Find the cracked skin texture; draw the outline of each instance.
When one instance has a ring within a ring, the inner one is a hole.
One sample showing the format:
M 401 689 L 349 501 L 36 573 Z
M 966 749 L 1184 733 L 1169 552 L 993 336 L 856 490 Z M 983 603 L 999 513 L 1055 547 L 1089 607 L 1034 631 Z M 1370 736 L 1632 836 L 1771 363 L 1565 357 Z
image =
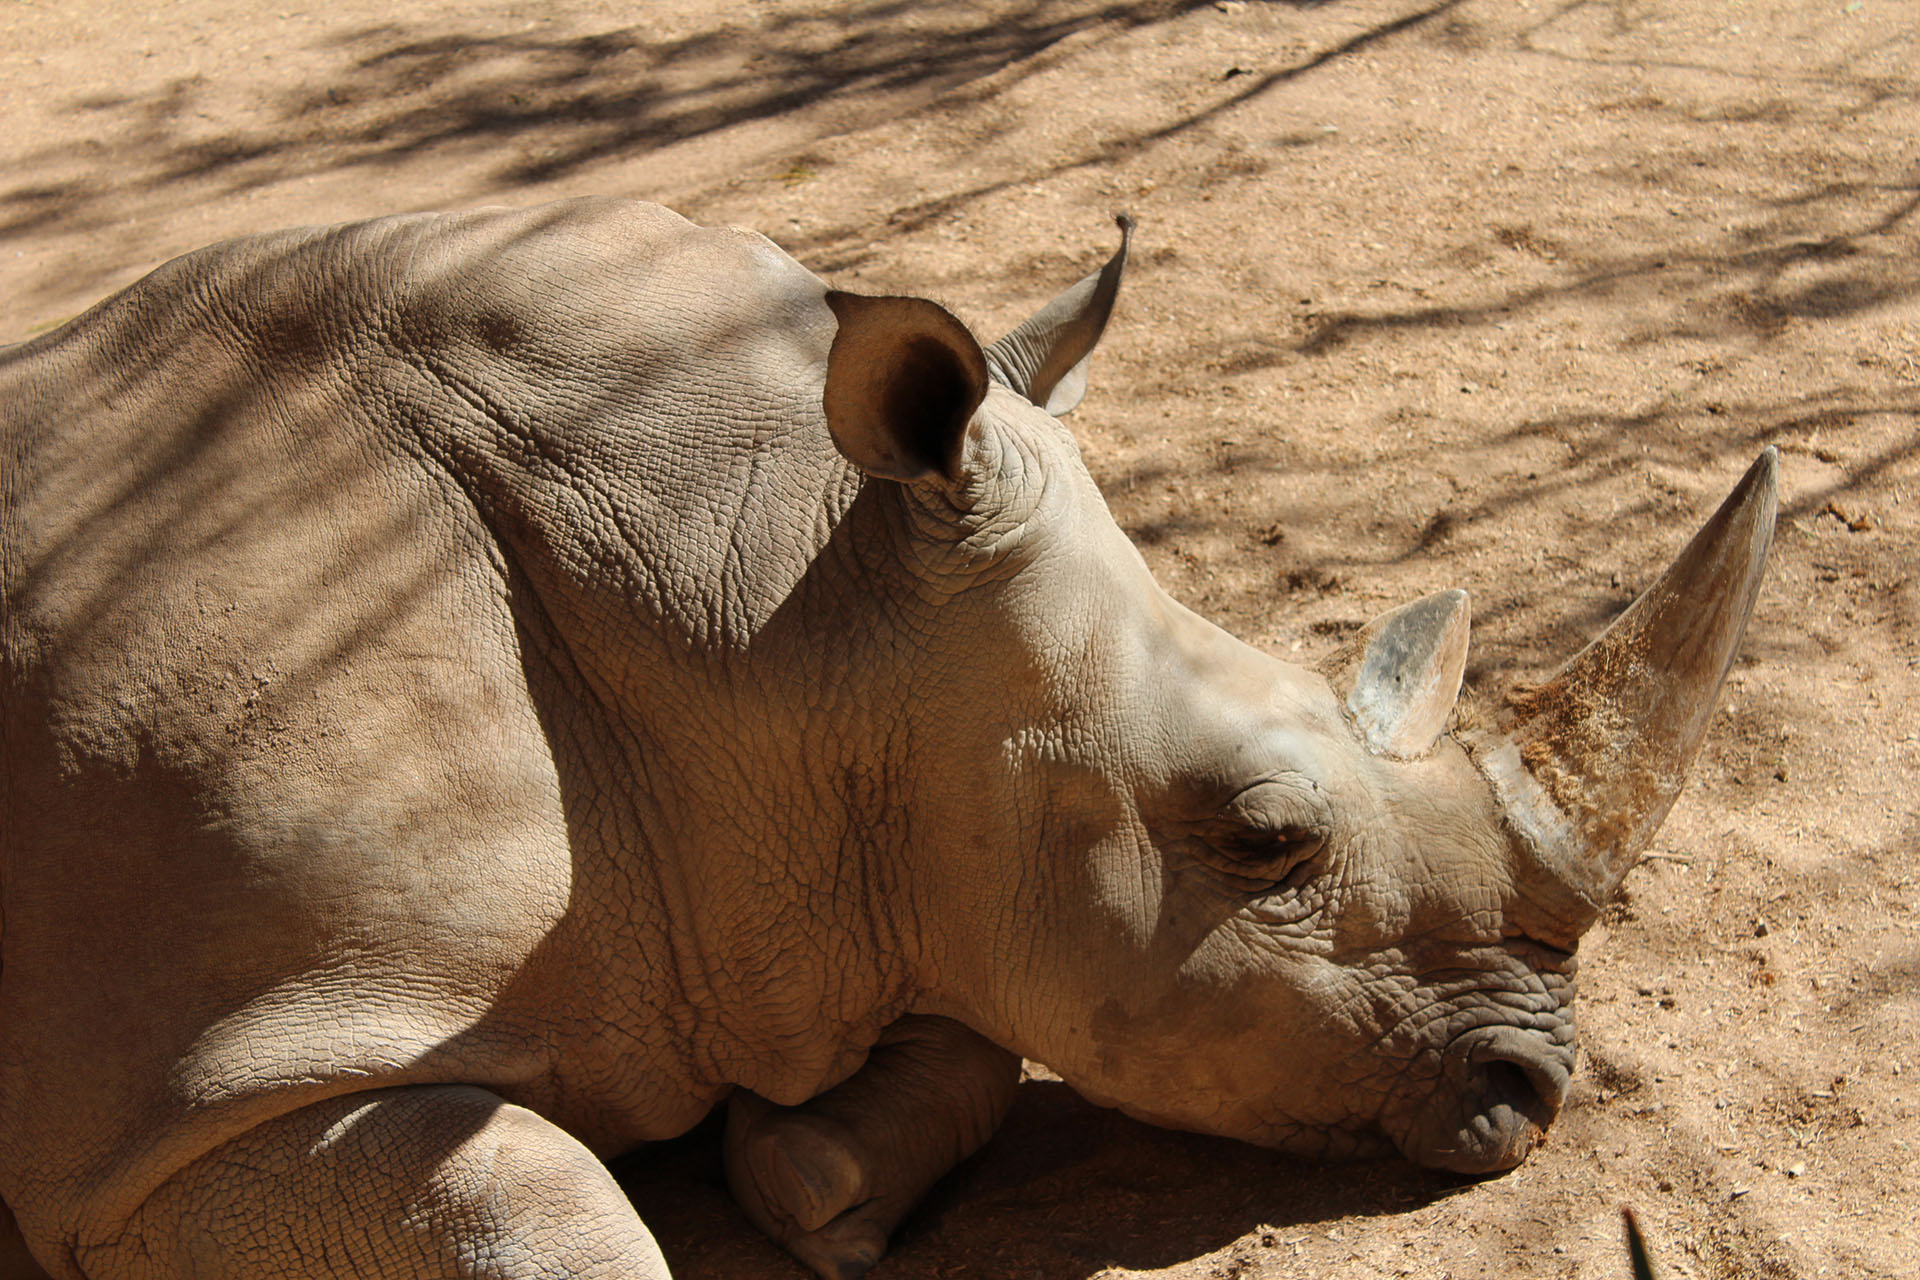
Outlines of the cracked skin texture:
M 1016 389 L 970 381 L 986 364 L 950 316 L 907 338 L 920 372 L 950 344 L 960 412 L 863 373 L 852 398 L 953 422 L 957 439 L 895 423 L 904 451 L 821 416 L 831 354 L 938 308 L 848 303 L 757 235 L 699 228 L 651 206 L 599 200 L 279 233 L 190 254 L 52 334 L 0 353 L 5 810 L 0 1042 L 0 1195 L 39 1264 L 56 1276 L 666 1275 L 656 1247 L 598 1158 L 686 1130 L 729 1093 L 742 1100 L 733 1175 L 759 1221 L 825 1275 L 857 1275 L 911 1199 L 998 1123 L 1021 1053 L 1047 1062 L 1090 1096 L 1158 1121 L 1326 1155 L 1392 1142 L 1416 1157 L 1494 1169 L 1518 1161 L 1552 1117 L 1570 1058 L 1571 956 L 1531 940 L 1524 868 L 1466 751 L 1444 735 L 1421 759 L 1377 760 L 1359 746 L 1326 679 L 1255 653 L 1168 599 L 1110 518 L 1068 435 Z M 1492 1056 L 1538 1079 L 1530 1093 L 1470 1065 Z

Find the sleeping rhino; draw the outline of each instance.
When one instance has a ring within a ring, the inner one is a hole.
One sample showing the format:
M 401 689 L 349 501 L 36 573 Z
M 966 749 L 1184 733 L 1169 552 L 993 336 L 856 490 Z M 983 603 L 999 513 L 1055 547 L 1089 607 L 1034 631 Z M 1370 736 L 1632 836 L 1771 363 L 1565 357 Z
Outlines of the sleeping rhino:
M 528 210 L 403 217 L 238 240 L 180 258 L 60 329 L 0 353 L 0 694 L 5 790 L 0 842 L 0 1227 L 17 1273 L 77 1277 L 666 1277 L 666 1263 L 601 1160 L 688 1129 L 726 1101 L 728 1175 L 749 1216 L 824 1276 L 859 1275 L 918 1195 L 988 1137 L 1010 1103 L 1022 1055 L 1048 1064 L 1089 1098 L 1149 1120 L 1328 1159 L 1396 1150 L 1421 1165 L 1485 1174 L 1522 1161 L 1561 1107 L 1572 1065 L 1574 950 L 1675 799 L 1751 610 L 1772 530 L 1776 463 L 1767 453 L 1659 583 L 1555 677 L 1478 711 L 1457 702 L 1469 639 L 1467 595 L 1446 591 L 1383 616 L 1317 670 L 1289 665 L 1239 642 L 1170 599 L 1116 525 L 1064 428 L 1118 289 L 1126 242 L 1112 261 L 990 347 L 931 301 L 835 292 L 764 239 L 625 201 L 587 200 Z

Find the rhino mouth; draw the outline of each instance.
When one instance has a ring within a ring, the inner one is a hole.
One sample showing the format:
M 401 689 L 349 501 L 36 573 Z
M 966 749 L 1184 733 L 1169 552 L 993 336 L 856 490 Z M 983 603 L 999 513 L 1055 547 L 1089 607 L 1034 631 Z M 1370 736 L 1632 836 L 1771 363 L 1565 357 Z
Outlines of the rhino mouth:
M 1502 1172 L 1520 1164 L 1539 1143 L 1564 1104 L 1571 1075 L 1571 1050 L 1543 1033 L 1514 1027 L 1491 1027 L 1463 1034 L 1444 1053 L 1444 1085 L 1400 1145 L 1407 1158 L 1421 1165 L 1473 1176 Z

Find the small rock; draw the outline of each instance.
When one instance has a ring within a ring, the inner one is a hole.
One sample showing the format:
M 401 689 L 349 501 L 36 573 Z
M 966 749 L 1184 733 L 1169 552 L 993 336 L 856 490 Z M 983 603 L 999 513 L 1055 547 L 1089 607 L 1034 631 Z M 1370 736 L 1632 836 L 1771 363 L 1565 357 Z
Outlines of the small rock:
M 1796 1162 L 1788 1167 L 1785 1171 L 1787 1177 L 1796 1179 L 1802 1176 L 1806 1170 L 1806 1166 L 1804 1162 Z
M 1737 1199 L 1745 1196 L 1750 1193 L 1750 1188 L 1742 1186 L 1732 1189 L 1729 1195 L 1729 1199 Z
M 1823 509 L 1822 514 L 1831 515 L 1853 532 L 1871 532 L 1876 526 L 1873 515 L 1868 511 L 1843 507 L 1837 501 L 1829 501 Z

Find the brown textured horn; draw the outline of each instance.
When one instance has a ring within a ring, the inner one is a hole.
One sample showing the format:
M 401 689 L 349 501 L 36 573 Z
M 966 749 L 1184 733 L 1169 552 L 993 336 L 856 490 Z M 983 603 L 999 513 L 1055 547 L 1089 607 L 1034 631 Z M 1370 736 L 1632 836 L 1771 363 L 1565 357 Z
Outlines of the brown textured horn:
M 1473 744 L 1474 755 L 1515 829 L 1547 869 L 1594 913 L 1608 901 L 1667 815 L 1715 710 L 1719 688 L 1739 646 L 1757 595 L 1773 533 L 1777 503 L 1777 452 L 1770 446 L 1673 564 L 1602 634 L 1545 683 L 1514 696 L 1499 728 Z

